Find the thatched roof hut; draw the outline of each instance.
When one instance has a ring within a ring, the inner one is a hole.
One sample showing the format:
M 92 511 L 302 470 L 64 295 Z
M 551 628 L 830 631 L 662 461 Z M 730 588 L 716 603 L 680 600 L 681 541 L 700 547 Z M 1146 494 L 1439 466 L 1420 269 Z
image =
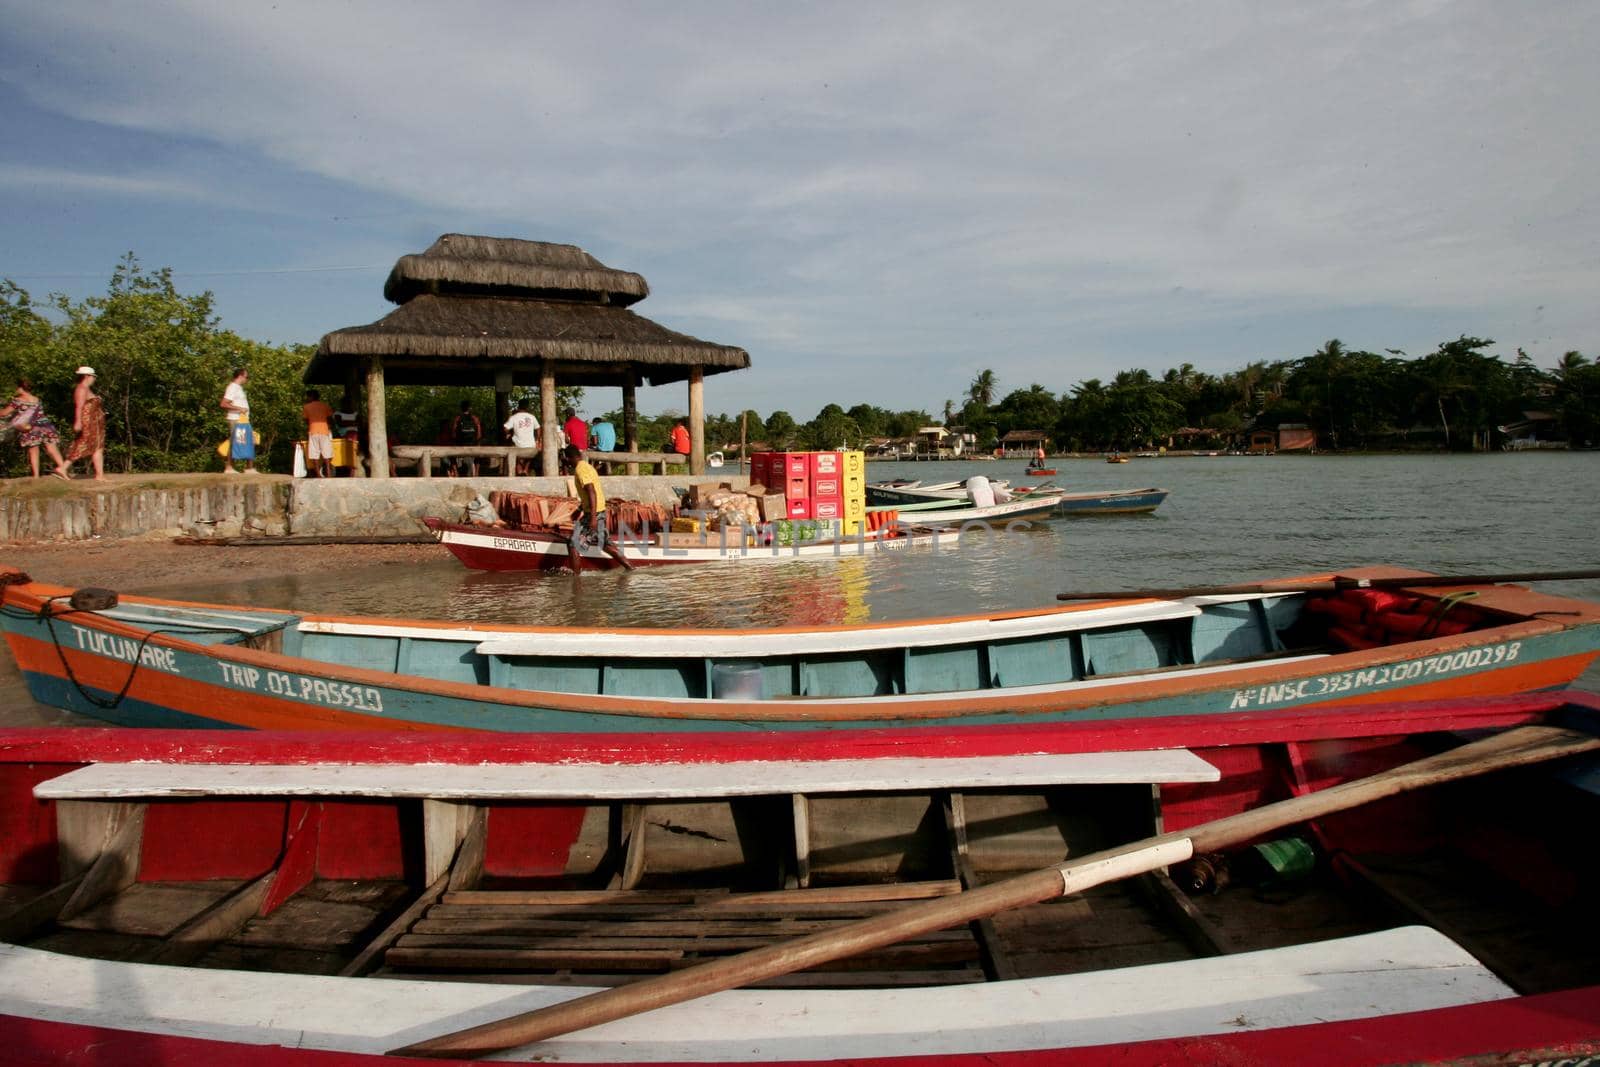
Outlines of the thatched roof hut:
M 375 323 L 333 331 L 324 336 L 303 378 L 309 383 L 351 383 L 362 373 L 367 377 L 371 448 L 377 468 L 381 419 L 374 414 L 373 391 L 386 384 L 485 384 L 497 389 L 497 417 L 503 421 L 508 395 L 514 385 L 540 385 L 544 424 L 553 425 L 555 384 L 622 387 L 627 450 L 637 449 L 633 423 L 635 386 L 688 381 L 693 470 L 703 463 L 703 376 L 749 367 L 749 355 L 741 348 L 704 341 L 666 328 L 627 309 L 650 293 L 643 276 L 610 268 L 577 246 L 447 233 L 423 253 L 401 256 L 385 283 L 385 297 L 401 306 Z M 546 435 L 547 469 L 553 469 L 554 434 Z

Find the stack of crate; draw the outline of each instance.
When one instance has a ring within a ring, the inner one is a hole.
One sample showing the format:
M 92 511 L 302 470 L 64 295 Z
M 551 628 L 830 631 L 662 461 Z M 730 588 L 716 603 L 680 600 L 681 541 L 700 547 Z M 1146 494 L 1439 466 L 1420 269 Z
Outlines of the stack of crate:
M 764 485 L 769 493 L 785 497 L 786 517 L 792 520 L 817 520 L 831 530 L 836 522 L 845 534 L 852 534 L 864 526 L 866 514 L 863 452 L 756 452 L 751 459 L 751 481 Z
M 765 452 L 752 455 L 751 480 L 763 485 L 769 494 L 782 495 L 785 499 L 785 515 L 768 515 L 769 518 L 809 519 L 813 517 L 810 454 L 799 452 Z
M 845 535 L 854 535 L 864 527 L 866 515 L 865 476 L 865 457 L 862 451 L 848 451 L 843 453 L 843 531 Z

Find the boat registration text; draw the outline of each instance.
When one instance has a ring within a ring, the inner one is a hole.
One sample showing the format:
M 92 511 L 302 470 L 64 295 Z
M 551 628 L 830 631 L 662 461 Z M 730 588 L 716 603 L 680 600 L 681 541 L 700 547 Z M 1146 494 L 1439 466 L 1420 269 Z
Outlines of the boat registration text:
M 1229 710 L 1299 700 L 1313 699 L 1392 684 L 1405 683 L 1432 676 L 1446 675 L 1516 661 L 1520 652 L 1522 642 L 1513 642 L 1380 666 L 1256 686 L 1234 691 Z

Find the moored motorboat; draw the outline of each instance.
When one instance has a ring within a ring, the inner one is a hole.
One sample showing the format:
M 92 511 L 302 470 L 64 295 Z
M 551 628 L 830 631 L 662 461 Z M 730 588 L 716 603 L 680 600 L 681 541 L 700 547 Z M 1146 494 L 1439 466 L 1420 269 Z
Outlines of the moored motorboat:
M 949 500 L 970 502 L 971 498 L 966 481 L 952 481 L 926 484 L 915 480 L 873 483 L 866 486 L 867 504 L 875 506 L 891 506 Z M 989 485 L 997 491 L 1007 490 L 1010 484 L 1004 480 L 989 480 Z
M 966 523 L 986 523 L 1001 526 L 1016 522 L 1046 520 L 1056 515 L 1060 502 L 1060 495 L 1055 493 L 1037 493 L 1018 496 L 1005 502 L 987 506 L 963 505 L 958 501 L 929 501 L 924 503 L 868 510 L 892 514 L 902 528 L 957 526 Z
M 900 734 L 841 739 L 835 747 L 733 729 L 693 745 L 661 734 L 585 739 L 43 729 L 0 732 L 0 1033 L 9 1061 L 366 1066 L 390 1051 L 589 1064 L 858 1062 L 886 1057 L 906 1066 L 1005 1064 L 1524 1062 L 1600 1053 L 1600 966 L 1591 898 L 1595 873 L 1569 831 L 1600 816 L 1592 779 L 1600 703 L 1581 697 L 1546 696 L 1397 706 L 1379 704 L 1206 726 L 1059 726 L 1046 745 L 1015 755 L 1003 726 L 956 739 Z
M 1058 508 L 1061 514 L 1069 516 L 1083 516 L 1144 513 L 1156 510 L 1166 499 L 1171 491 L 1161 488 L 1145 488 L 1105 492 L 1063 493 Z
M 929 730 L 957 735 L 977 725 L 1009 724 L 1022 737 L 1047 725 L 1083 721 L 1203 721 L 1369 701 L 1528 692 L 1570 684 L 1600 652 L 1600 605 L 1485 581 L 1442 586 L 1415 571 L 1362 567 L 1346 573 L 1364 581 L 1386 577 L 1423 583 L 1377 605 L 1361 588 L 1337 591 L 1326 575 L 1266 583 L 1245 594 L 1118 598 L 1060 607 L 854 626 L 729 630 L 580 629 L 336 616 L 125 597 L 115 605 L 96 593 L 38 583 L 10 571 L 1 616 L 9 646 L 36 701 L 123 725 L 330 729 L 483 730 L 572 734 L 705 733 L 732 728 L 825 736 L 851 731 Z

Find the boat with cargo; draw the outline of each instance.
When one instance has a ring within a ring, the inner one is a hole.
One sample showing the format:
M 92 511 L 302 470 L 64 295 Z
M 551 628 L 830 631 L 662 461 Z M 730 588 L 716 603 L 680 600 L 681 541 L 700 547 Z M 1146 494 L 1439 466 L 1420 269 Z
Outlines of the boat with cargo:
M 931 550 L 953 546 L 959 535 L 946 531 L 917 531 L 894 526 L 848 535 L 838 532 L 838 524 L 801 520 L 799 528 L 812 533 L 784 538 L 773 530 L 753 527 L 704 528 L 694 534 L 633 536 L 626 534 L 609 539 L 609 548 L 589 540 L 579 544 L 575 555 L 570 529 L 520 528 L 460 522 L 430 517 L 422 521 L 438 542 L 469 569 L 493 571 L 611 570 L 625 568 L 719 564 L 763 565 L 803 560 L 816 562 L 853 557 L 872 557 L 888 552 Z
M 576 737 L 33 729 L 0 732 L 0 1032 L 9 1063 L 225 1063 L 261 1067 L 367 1067 L 393 1055 L 592 1064 L 889 1062 L 914 1067 L 1043 1064 L 1544 1062 L 1600 1055 L 1600 930 L 1594 914 L 1595 868 L 1570 831 L 1600 818 L 1596 779 L 1600 703 L 1586 696 L 1538 695 L 1441 703 L 1369 704 L 1195 724 L 1056 723 L 1025 735 L 998 723 L 965 734 L 891 731 L 830 738 L 725 728 L 696 739 L 662 733 Z
M 1116 722 L 1138 730 L 1154 722 L 1209 722 L 1378 701 L 1514 694 L 1566 686 L 1600 653 L 1600 605 L 1485 578 L 1437 577 L 1397 568 L 1361 568 L 1237 587 L 1112 596 L 1051 607 L 858 625 L 735 629 L 568 628 L 337 615 L 180 602 L 55 586 L 9 571 L 0 618 L 12 654 L 36 701 L 121 725 L 313 729 L 472 730 L 572 734 L 713 733 L 729 729 L 819 735 L 917 730 L 957 735 L 977 726 L 1004 725 L 1024 732 L 1070 722 Z

